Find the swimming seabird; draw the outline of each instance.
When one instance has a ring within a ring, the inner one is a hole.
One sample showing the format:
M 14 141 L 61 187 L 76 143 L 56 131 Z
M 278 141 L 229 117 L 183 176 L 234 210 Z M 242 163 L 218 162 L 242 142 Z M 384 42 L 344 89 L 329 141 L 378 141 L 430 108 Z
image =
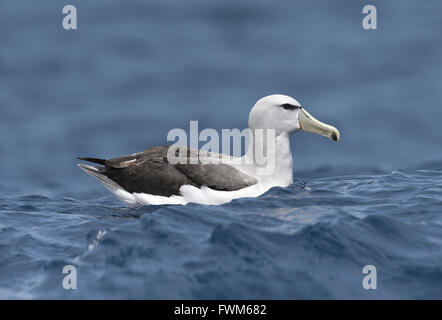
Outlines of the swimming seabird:
M 185 160 L 197 158 L 198 162 L 182 161 L 173 164 L 168 157 L 170 150 L 170 146 L 157 146 L 138 153 L 106 160 L 97 158 L 79 157 L 78 159 L 87 161 L 100 165 L 96 166 L 79 164 L 80 168 L 97 179 L 119 199 L 129 204 L 185 204 L 189 202 L 208 204 L 221 204 L 240 197 L 258 196 L 274 186 L 286 187 L 293 183 L 293 162 L 290 146 L 290 136 L 297 131 L 302 130 L 321 135 L 336 141 L 340 140 L 340 133 L 336 128 L 319 121 L 309 114 L 299 102 L 286 95 L 277 94 L 264 97 L 257 101 L 250 113 L 248 122 L 250 139 L 248 150 L 243 157 L 236 157 L 210 152 L 205 152 L 182 147 L 173 151 Z M 266 154 L 274 154 L 274 163 L 271 172 L 260 169 L 256 156 L 257 149 Z M 269 143 L 265 136 L 256 134 L 260 130 L 270 130 L 274 132 L 274 143 Z

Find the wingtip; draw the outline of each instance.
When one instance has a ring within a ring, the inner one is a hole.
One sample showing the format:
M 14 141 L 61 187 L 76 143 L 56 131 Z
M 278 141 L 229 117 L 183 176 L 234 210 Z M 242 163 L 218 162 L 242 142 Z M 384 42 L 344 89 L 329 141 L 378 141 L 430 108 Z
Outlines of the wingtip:
M 106 160 L 104 159 L 95 158 L 83 157 L 77 157 L 77 159 L 84 161 L 90 162 L 101 165 L 106 165 Z

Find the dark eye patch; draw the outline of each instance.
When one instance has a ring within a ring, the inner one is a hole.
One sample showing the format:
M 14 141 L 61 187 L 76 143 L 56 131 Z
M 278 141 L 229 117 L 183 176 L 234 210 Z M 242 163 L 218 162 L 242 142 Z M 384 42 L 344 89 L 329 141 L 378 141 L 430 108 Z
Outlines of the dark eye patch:
M 301 107 L 286 103 L 287 104 L 282 104 L 281 107 L 286 110 L 291 110 L 300 109 Z

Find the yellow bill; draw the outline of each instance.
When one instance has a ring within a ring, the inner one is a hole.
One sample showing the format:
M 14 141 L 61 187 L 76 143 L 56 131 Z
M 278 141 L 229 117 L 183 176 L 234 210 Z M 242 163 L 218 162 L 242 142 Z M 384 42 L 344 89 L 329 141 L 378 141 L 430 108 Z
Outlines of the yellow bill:
M 316 119 L 311 115 L 303 108 L 299 110 L 298 119 L 301 129 L 305 131 L 317 134 L 323 136 L 327 137 L 335 141 L 339 141 L 340 137 L 340 132 L 333 126 L 323 123 Z

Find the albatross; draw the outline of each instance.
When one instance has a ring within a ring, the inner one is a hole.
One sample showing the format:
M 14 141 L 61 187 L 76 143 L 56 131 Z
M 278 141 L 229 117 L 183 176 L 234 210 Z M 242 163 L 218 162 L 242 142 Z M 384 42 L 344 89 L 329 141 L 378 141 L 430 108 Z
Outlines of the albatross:
M 169 146 L 156 146 L 134 154 L 110 159 L 103 159 L 84 157 L 77 158 L 96 165 L 78 164 L 81 169 L 98 180 L 113 194 L 122 201 L 130 205 L 186 204 L 190 202 L 211 205 L 223 204 L 240 197 L 257 197 L 273 187 L 286 187 L 293 183 L 293 161 L 290 145 L 290 136 L 300 130 L 324 136 L 338 142 L 341 134 L 335 127 L 321 122 L 313 117 L 299 102 L 290 96 L 276 94 L 261 98 L 251 109 L 248 122 L 250 141 L 247 151 L 243 157 L 235 157 L 218 153 L 195 150 L 185 147 L 173 149 Z M 274 154 L 272 171 L 262 170 L 256 156 L 257 150 L 265 154 Z M 273 143 L 256 133 L 260 130 L 269 130 L 273 132 L 274 138 Z M 170 161 L 170 152 L 175 152 L 183 161 L 174 162 Z M 196 157 L 198 161 L 190 161 Z

